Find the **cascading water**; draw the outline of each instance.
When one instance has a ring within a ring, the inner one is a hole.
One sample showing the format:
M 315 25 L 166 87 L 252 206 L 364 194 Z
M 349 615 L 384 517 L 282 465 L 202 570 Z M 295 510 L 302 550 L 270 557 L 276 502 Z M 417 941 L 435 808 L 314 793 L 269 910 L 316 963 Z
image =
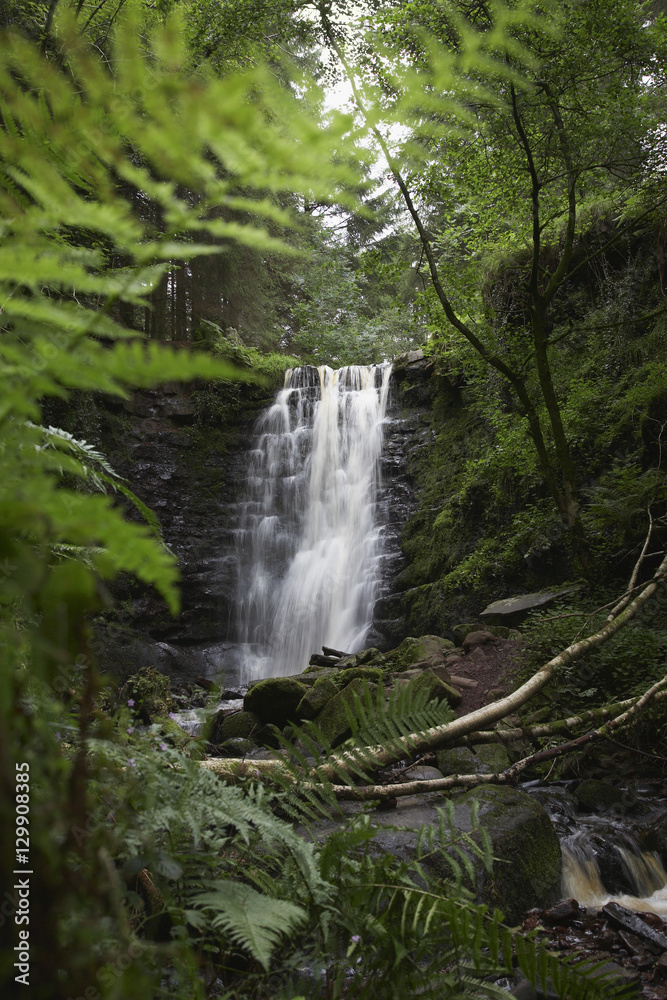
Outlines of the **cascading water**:
M 239 591 L 239 638 L 243 650 L 241 680 L 248 682 L 256 678 L 300 673 L 311 655 L 324 644 L 348 652 L 363 647 L 377 593 L 383 549 L 383 532 L 377 516 L 379 468 L 391 365 L 376 366 L 351 366 L 338 369 L 307 366 L 286 372 L 284 388 L 258 423 L 256 447 L 251 450 L 247 500 L 243 505 L 238 538 L 240 572 Z
M 559 835 L 562 855 L 562 898 L 574 898 L 582 905 L 599 908 L 612 900 L 627 909 L 656 912 L 667 919 L 667 875 L 660 856 L 651 846 L 655 846 L 652 830 L 661 828 L 667 816 L 667 802 L 645 790 L 633 788 L 628 791 L 628 801 L 637 803 L 636 814 L 619 815 L 612 810 L 599 812 L 582 812 L 570 789 L 574 782 L 545 785 L 539 782 L 528 782 L 522 787 L 545 807 Z

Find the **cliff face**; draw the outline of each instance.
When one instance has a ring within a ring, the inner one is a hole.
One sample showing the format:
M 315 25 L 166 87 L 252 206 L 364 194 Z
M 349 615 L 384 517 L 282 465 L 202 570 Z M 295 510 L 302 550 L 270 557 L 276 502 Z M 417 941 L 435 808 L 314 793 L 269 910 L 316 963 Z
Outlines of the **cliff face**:
M 138 393 L 125 403 L 97 405 L 97 437 L 115 469 L 126 478 L 133 491 L 158 514 L 166 544 L 176 553 L 180 562 L 182 610 L 174 619 L 156 594 L 128 579 L 114 586 L 115 608 L 95 625 L 100 667 L 121 678 L 149 664 L 179 680 L 219 676 L 222 666 L 226 685 L 235 687 L 237 666 L 235 608 L 239 568 L 235 527 L 245 487 L 253 428 L 257 416 L 273 399 L 272 389 L 262 393 L 235 385 L 232 403 L 217 409 L 211 406 L 211 390 L 172 385 Z M 415 511 L 412 459 L 433 440 L 429 416 L 432 366 L 415 352 L 398 366 L 392 384 L 381 465 L 379 516 L 385 537 L 379 600 L 367 643 L 386 649 L 396 645 L 405 636 L 405 621 L 394 583 L 407 568 L 400 541 L 407 520 Z
M 208 390 L 174 385 L 137 393 L 122 405 L 111 408 L 107 400 L 101 409 L 100 434 L 104 449 L 115 469 L 124 476 L 135 493 L 158 514 L 165 542 L 179 558 L 181 572 L 181 613 L 172 618 L 158 595 L 128 579 L 114 586 L 115 610 L 96 625 L 99 665 L 121 679 L 142 666 L 152 665 L 178 679 L 213 675 L 228 646 L 232 623 L 237 571 L 233 532 L 234 514 L 245 481 L 245 452 L 256 414 L 271 398 L 273 392 L 242 389 L 216 426 L 210 415 L 203 424 L 199 418 Z

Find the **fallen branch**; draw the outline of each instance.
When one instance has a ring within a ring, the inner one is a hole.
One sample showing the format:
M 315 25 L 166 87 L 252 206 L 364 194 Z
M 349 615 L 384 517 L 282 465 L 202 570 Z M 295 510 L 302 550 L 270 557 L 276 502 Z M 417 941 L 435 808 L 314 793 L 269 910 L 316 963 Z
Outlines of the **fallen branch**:
M 448 723 L 404 737 L 394 742 L 389 749 L 379 745 L 366 750 L 366 759 L 369 767 L 387 766 L 407 755 L 424 753 L 460 741 L 462 737 L 493 724 L 516 711 L 547 685 L 560 669 L 570 664 L 586 652 L 603 644 L 640 610 L 663 582 L 667 571 L 667 556 L 665 556 L 653 578 L 625 609 L 595 634 L 572 644 L 543 666 L 526 682 L 507 696 Z M 353 755 L 345 752 L 334 755 L 330 763 L 325 762 L 316 772 L 325 780 L 334 780 L 347 765 L 352 769 L 357 762 Z
M 595 634 L 572 644 L 538 670 L 529 680 L 505 697 L 448 723 L 403 737 L 393 742 L 391 747 L 377 746 L 364 749 L 364 761 L 369 768 L 389 766 L 403 757 L 427 753 L 446 745 L 464 743 L 467 737 L 481 743 L 480 731 L 515 712 L 548 684 L 560 669 L 571 663 L 590 650 L 602 645 L 636 614 L 664 582 L 667 571 L 667 556 L 665 556 L 652 579 L 627 607 Z M 229 780 L 245 778 L 269 778 L 277 772 L 289 776 L 289 770 L 279 758 L 270 760 L 210 758 L 200 764 Z M 358 753 L 342 752 L 334 755 L 315 769 L 312 775 L 313 782 L 340 780 L 341 772 L 358 770 L 359 762 Z M 464 779 L 472 784 L 489 783 L 490 776 L 459 776 L 459 787 Z M 444 783 L 437 786 L 439 790 L 455 785 L 449 778 L 433 779 Z M 420 791 L 429 791 L 429 781 L 419 783 Z M 493 731 L 493 741 L 498 740 L 499 734 Z M 536 736 L 540 727 L 533 727 Z
M 658 693 L 664 689 L 667 684 L 667 676 L 648 689 L 627 711 L 595 730 L 558 746 L 539 751 L 517 762 L 502 772 L 483 775 L 453 775 L 448 777 L 360 787 L 341 785 L 334 785 L 333 790 L 337 798 L 343 800 L 376 800 L 385 801 L 400 797 L 420 793 L 444 791 L 453 788 L 470 788 L 485 784 L 512 784 L 528 768 L 535 764 L 567 754 L 590 742 L 603 738 L 607 733 L 624 725 Z
M 593 723 L 598 723 L 614 718 L 621 712 L 635 704 L 635 699 L 630 698 L 601 707 L 587 710 L 578 715 L 548 723 L 498 729 L 474 732 L 462 737 L 458 745 L 467 746 L 495 743 L 510 743 L 523 739 L 532 739 L 556 736 Z M 667 691 L 660 690 L 655 696 L 655 701 L 667 698 Z

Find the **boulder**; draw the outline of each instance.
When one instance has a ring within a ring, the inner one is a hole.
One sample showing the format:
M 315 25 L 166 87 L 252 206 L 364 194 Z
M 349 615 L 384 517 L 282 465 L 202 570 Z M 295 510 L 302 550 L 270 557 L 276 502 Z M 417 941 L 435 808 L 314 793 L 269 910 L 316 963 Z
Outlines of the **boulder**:
M 383 672 L 379 667 L 369 666 L 360 666 L 350 668 L 345 670 L 340 677 L 341 686 L 347 686 L 352 680 L 359 679 L 370 683 L 377 684 L 383 680 Z
M 275 725 L 281 730 L 288 721 L 296 721 L 298 718 L 297 707 L 308 690 L 308 686 L 294 677 L 277 677 L 264 679 L 253 685 L 248 691 L 244 699 L 244 711 L 255 713 L 260 719 L 262 723 Z
M 559 839 L 545 809 L 527 794 L 507 786 L 488 785 L 468 791 L 455 798 L 455 824 L 458 829 L 470 831 L 473 800 L 479 801 L 479 822 L 487 829 L 492 844 L 494 860 L 492 875 L 482 872 L 478 892 L 485 903 L 501 908 L 510 922 L 518 922 L 528 910 L 536 906 L 550 905 L 560 899 L 561 871 L 561 856 Z
M 410 637 L 404 639 L 400 646 L 386 654 L 387 661 L 396 669 L 404 669 L 439 654 L 444 656 L 456 647 L 451 641 L 434 635 L 426 635 L 418 638 Z
M 241 738 L 246 739 L 257 732 L 262 724 L 258 715 L 249 711 L 242 711 L 230 713 L 220 711 L 213 717 L 209 739 L 209 743 L 215 746 L 220 746 L 226 741 Z
M 476 862 L 477 878 L 476 892 L 479 900 L 501 909 L 510 923 L 518 923 L 530 908 L 554 904 L 560 897 L 561 856 L 558 838 L 546 812 L 542 806 L 523 792 L 504 786 L 483 786 L 454 797 L 454 829 L 471 832 L 474 799 L 479 802 L 479 819 L 489 835 L 495 860 L 490 876 Z M 376 853 L 389 853 L 406 862 L 414 857 L 418 832 L 424 824 L 437 827 L 439 820 L 438 804 L 444 807 L 445 797 L 434 793 L 427 797 L 408 797 L 397 800 L 396 808 L 391 812 L 391 825 L 384 825 L 381 812 L 372 815 L 372 823 L 378 830 L 374 843 Z M 437 850 L 424 860 L 424 867 L 444 879 L 451 880 L 451 867 Z M 359 812 L 359 803 L 346 805 L 345 813 Z M 328 823 L 325 833 L 336 828 L 336 823 Z
M 530 593 L 496 601 L 482 611 L 480 617 L 493 624 L 512 626 L 521 624 L 531 610 L 543 607 L 560 597 L 568 596 L 577 592 L 579 588 L 575 586 L 558 590 Z
M 470 623 L 466 624 L 460 624 L 453 627 L 452 631 L 456 645 L 458 646 L 462 646 L 464 640 L 469 633 L 484 629 L 484 625 L 477 623 Z
M 496 637 L 488 630 L 476 630 L 467 634 L 462 643 L 463 649 L 467 653 L 476 648 L 494 642 Z
M 434 670 L 429 669 L 422 672 L 417 678 L 414 683 L 415 691 L 426 689 L 428 692 L 430 701 L 447 701 L 452 707 L 456 707 L 461 700 L 461 694 L 450 684 L 446 682 L 437 675 Z
M 509 758 L 506 750 L 501 744 L 480 744 L 473 747 L 457 747 L 438 751 L 436 756 L 438 765 L 445 775 L 458 774 L 479 774 L 500 773 L 510 766 Z
M 331 699 L 337 695 L 339 690 L 336 684 L 328 677 L 319 677 L 313 686 L 306 693 L 301 700 L 297 707 L 296 711 L 298 719 L 313 720 L 318 714 Z
M 335 748 L 351 735 L 351 730 L 346 710 L 353 706 L 355 693 L 361 695 L 367 686 L 366 682 L 359 678 L 355 678 L 334 697 L 330 699 L 318 715 L 315 720 L 318 727 L 331 746 Z
M 586 811 L 595 812 L 606 809 L 622 810 L 625 798 L 624 792 L 615 785 L 607 782 L 591 778 L 580 782 L 575 791 L 575 795 L 580 808 Z

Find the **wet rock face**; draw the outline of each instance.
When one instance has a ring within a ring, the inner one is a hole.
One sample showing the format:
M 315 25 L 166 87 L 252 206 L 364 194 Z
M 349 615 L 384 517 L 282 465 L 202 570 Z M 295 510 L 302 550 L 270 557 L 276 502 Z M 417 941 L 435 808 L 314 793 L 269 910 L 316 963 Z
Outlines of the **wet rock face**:
M 129 486 L 158 516 L 166 543 L 179 558 L 181 573 L 181 613 L 173 619 L 159 595 L 128 578 L 113 585 L 117 616 L 95 626 L 95 649 L 101 668 L 122 679 L 141 666 L 153 666 L 177 680 L 191 680 L 198 674 L 213 678 L 226 658 L 233 660 L 230 644 L 237 576 L 233 528 L 235 506 L 245 481 L 247 439 L 257 413 L 265 401 L 249 399 L 245 407 L 239 406 L 234 419 L 218 428 L 198 428 L 194 423 L 197 407 L 197 387 L 168 385 L 157 390 L 143 390 L 121 404 L 109 402 L 101 408 L 102 446 L 115 470 L 126 478 Z
M 395 647 L 406 634 L 405 609 L 400 586 L 395 582 L 408 563 L 401 550 L 401 538 L 406 522 L 416 509 L 412 457 L 432 442 L 433 434 L 430 424 L 431 389 L 430 382 L 432 371 L 431 363 L 419 352 L 407 352 L 419 357 L 394 366 L 391 385 L 381 461 L 381 485 L 379 495 L 379 519 L 383 527 L 387 553 L 382 570 L 380 589 L 382 596 L 375 605 L 371 629 L 365 642 L 384 650 Z

